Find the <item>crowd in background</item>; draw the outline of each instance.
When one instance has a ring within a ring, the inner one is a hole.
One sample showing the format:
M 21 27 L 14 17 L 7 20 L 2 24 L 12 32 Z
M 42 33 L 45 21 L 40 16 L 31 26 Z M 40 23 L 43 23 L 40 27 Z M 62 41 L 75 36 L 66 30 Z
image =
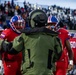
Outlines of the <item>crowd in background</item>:
M 57 17 L 58 20 L 63 20 L 63 22 L 67 25 L 68 29 L 72 30 L 76 30 L 76 10 L 75 9 L 65 8 L 60 7 L 55 5 L 51 6 L 49 6 L 46 8 L 41 5 L 41 6 L 37 4 L 30 4 L 30 3 L 25 1 L 24 3 L 23 1 L 23 6 L 25 7 L 21 7 L 20 5 L 13 3 L 15 2 L 6 1 L 2 4 L 0 4 L 0 27 L 1 25 L 4 29 L 8 26 L 7 25 L 9 26 L 9 21 L 12 16 L 17 15 L 21 15 L 22 12 L 27 12 L 29 16 L 29 14 L 30 12 L 35 9 L 41 9 L 45 11 L 47 15 L 47 16 L 54 15 L 56 17 Z
M 51 6 L 49 6 L 46 8 L 41 5 L 35 4 L 31 4 L 28 2 L 23 2 L 24 7 L 21 7 L 20 5 L 13 3 L 15 2 L 6 1 L 2 4 L 0 4 L 0 28 L 3 28 L 4 29 L 10 26 L 9 23 L 9 22 L 12 16 L 13 17 L 15 15 L 21 15 L 22 17 L 22 13 L 26 12 L 29 18 L 29 14 L 32 10 L 36 9 L 40 9 L 44 11 L 44 13 L 45 11 L 48 17 L 51 15 L 55 16 L 58 20 L 58 21 L 62 20 L 65 25 L 66 25 L 69 30 L 76 30 L 76 10 L 75 9 L 65 8 L 60 7 L 55 5 Z M 23 19 L 25 20 L 24 17 Z

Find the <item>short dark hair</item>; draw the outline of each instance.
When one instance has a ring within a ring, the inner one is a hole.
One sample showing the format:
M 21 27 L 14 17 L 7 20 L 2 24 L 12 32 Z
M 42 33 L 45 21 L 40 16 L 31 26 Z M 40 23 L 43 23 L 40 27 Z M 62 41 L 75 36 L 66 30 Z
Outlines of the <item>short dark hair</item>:
M 64 27 L 64 25 L 63 21 L 61 21 L 57 24 L 59 25 L 57 26 Z

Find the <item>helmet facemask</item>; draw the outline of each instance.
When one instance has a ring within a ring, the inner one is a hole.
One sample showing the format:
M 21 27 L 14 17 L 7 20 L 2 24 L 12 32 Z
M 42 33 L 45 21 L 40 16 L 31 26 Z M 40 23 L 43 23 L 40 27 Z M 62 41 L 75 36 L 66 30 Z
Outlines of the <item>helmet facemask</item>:
M 49 29 L 53 30 L 54 32 L 56 29 L 56 27 L 58 22 L 57 18 L 53 16 L 49 16 L 48 19 L 48 25 Z
M 23 19 L 19 19 L 19 20 L 13 22 L 12 21 L 10 25 L 13 30 L 18 33 L 21 33 L 20 30 L 25 28 L 25 21 Z

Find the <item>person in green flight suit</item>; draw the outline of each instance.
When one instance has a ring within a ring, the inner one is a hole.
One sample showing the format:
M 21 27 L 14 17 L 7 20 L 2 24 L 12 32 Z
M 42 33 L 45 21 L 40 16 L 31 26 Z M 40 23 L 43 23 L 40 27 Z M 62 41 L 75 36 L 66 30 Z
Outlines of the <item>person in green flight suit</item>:
M 62 53 L 62 46 L 59 38 L 58 37 L 58 33 L 51 30 L 47 28 L 47 16 L 45 12 L 39 9 L 35 9 L 37 10 L 32 11 L 29 16 L 29 21 L 30 29 L 19 30 L 22 32 L 20 36 L 16 37 L 12 43 L 10 41 L 9 43 L 4 40 L 0 40 L 1 49 L 2 51 L 6 51 L 10 54 L 16 54 L 21 51 L 23 51 L 23 58 L 22 71 L 23 75 L 53 75 L 52 68 L 52 64 L 56 62 L 60 57 Z

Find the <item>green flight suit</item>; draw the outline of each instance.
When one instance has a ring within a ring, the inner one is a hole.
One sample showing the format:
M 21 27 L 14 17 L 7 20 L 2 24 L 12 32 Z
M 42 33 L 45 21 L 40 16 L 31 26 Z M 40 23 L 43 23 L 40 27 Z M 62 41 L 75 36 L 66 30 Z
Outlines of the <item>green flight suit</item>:
M 60 56 L 59 57 L 59 53 L 61 56 L 62 48 L 60 44 L 60 42 L 58 42 L 57 38 L 57 34 L 45 32 L 35 32 L 37 33 L 33 32 L 35 33 L 27 34 L 23 33 L 19 36 L 15 38 L 13 42 L 13 46 L 12 48 L 18 52 L 23 51 L 23 62 L 22 67 L 23 73 L 22 71 L 23 75 L 53 75 L 52 69 L 52 65 L 54 64 L 56 60 L 58 60 Z M 55 55 L 56 51 L 58 55 Z

